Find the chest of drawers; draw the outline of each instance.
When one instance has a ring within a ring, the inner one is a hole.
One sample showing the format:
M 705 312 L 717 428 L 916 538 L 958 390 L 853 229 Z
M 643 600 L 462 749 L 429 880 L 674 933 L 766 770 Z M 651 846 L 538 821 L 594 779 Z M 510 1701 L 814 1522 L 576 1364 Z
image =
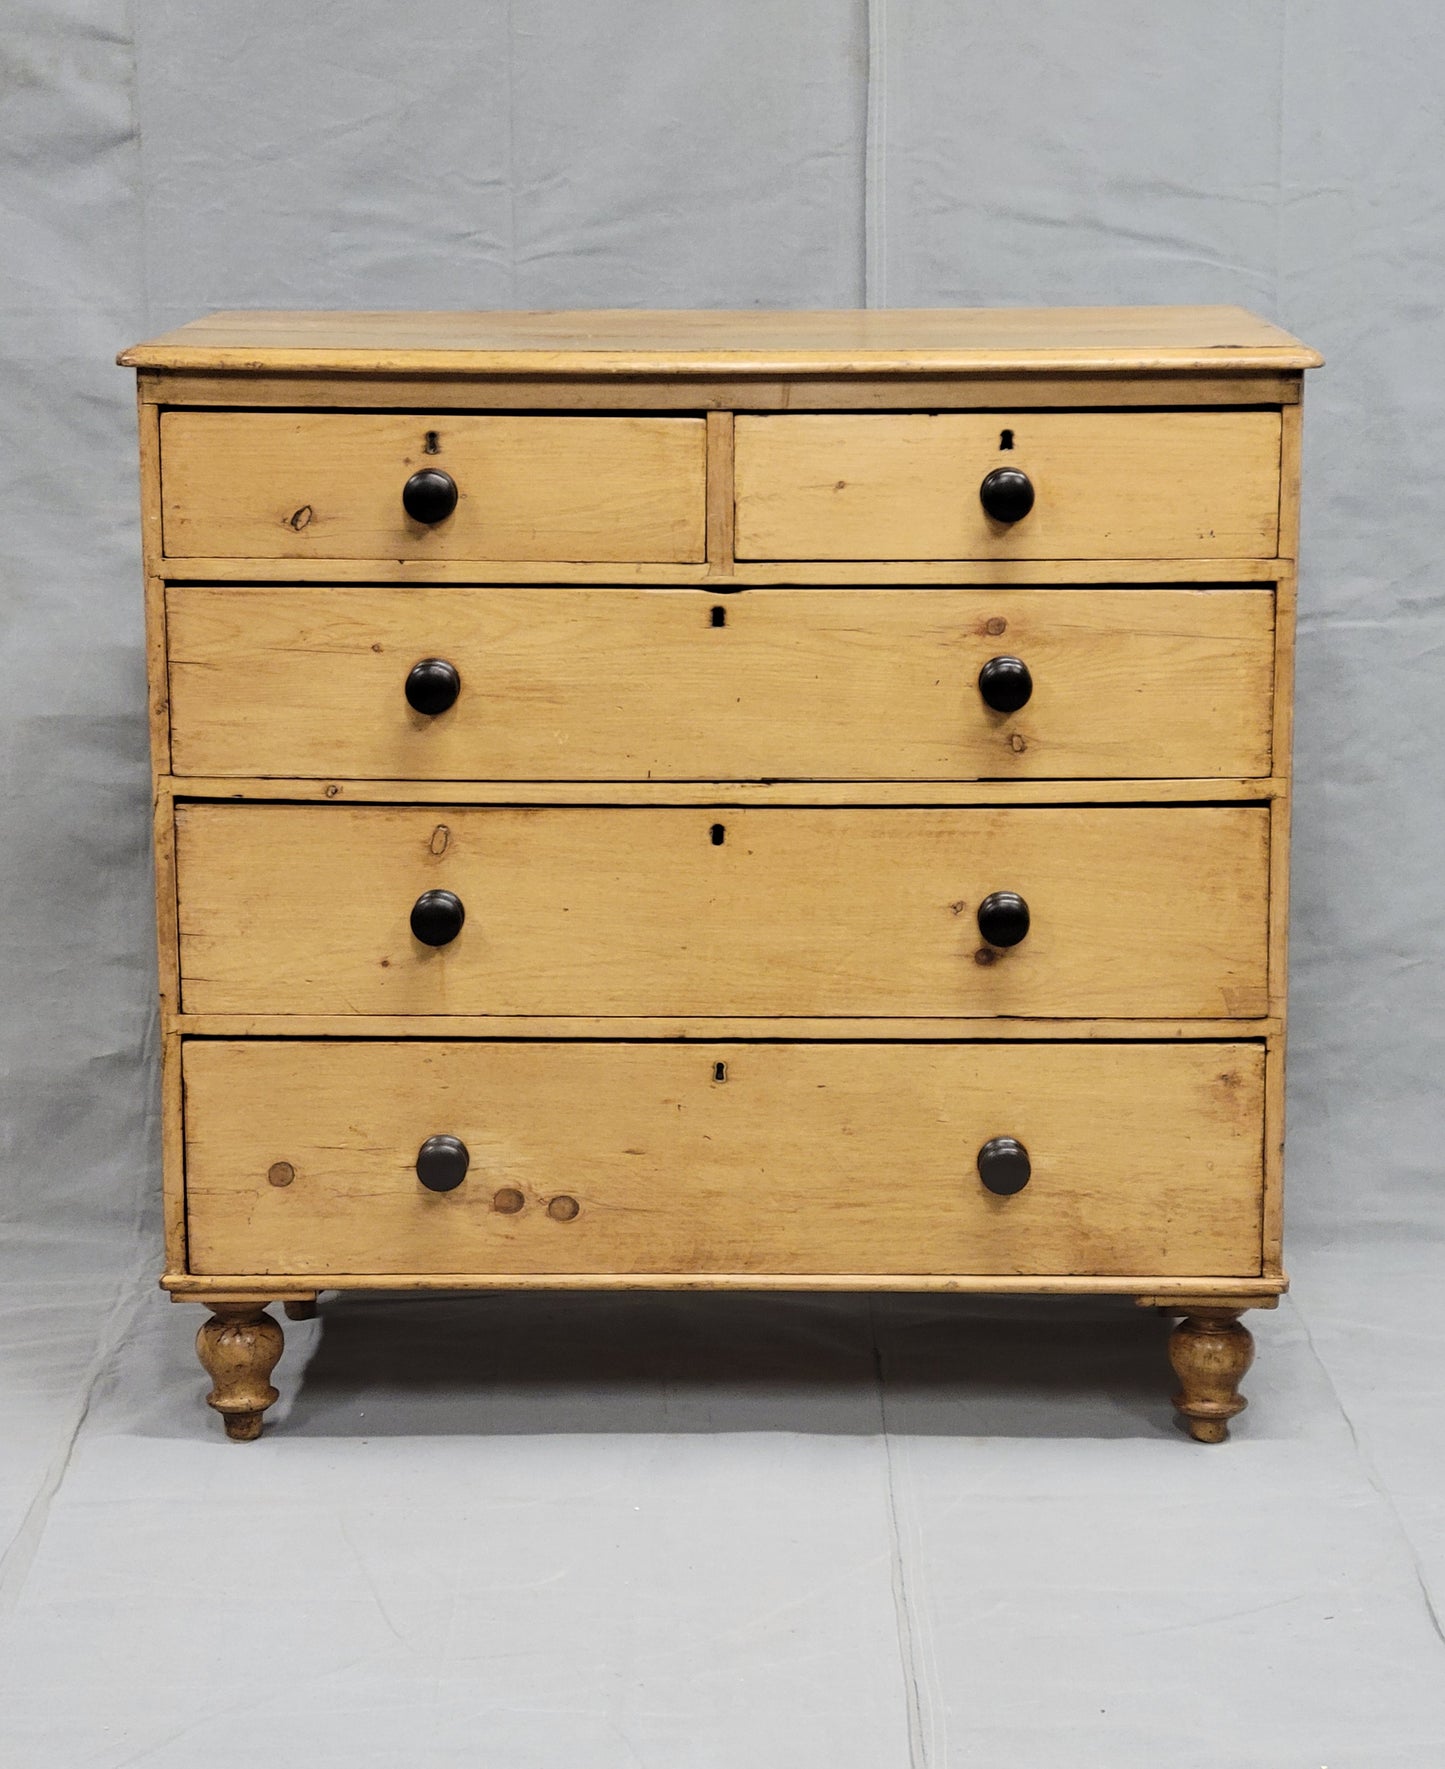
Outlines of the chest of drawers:
M 210 1307 L 197 1344 L 230 1437 L 258 1435 L 283 1337 L 270 1305 L 305 1316 L 321 1291 L 632 1287 L 1115 1293 L 1175 1313 L 1176 1405 L 1197 1439 L 1223 1438 L 1253 1346 L 1239 1316 L 1280 1295 L 1290 706 L 1302 372 L 1319 358 L 1278 329 L 1235 308 L 880 313 L 216 314 L 123 354 L 138 373 L 163 1046 L 166 1290 Z

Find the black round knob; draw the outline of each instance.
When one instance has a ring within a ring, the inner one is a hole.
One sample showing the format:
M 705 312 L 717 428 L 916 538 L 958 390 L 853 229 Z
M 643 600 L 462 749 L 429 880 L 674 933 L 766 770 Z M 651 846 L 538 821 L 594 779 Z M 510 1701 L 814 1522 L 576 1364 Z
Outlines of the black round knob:
M 465 911 L 461 900 L 453 893 L 443 890 L 428 890 L 416 900 L 410 915 L 410 928 L 417 940 L 431 947 L 441 947 L 455 939 L 461 930 L 465 919 Z
M 456 1189 L 465 1179 L 469 1165 L 469 1152 L 463 1142 L 451 1135 L 433 1135 L 421 1145 L 415 1164 L 416 1177 L 424 1187 L 435 1192 L 446 1192 Z
M 978 927 L 984 939 L 992 946 L 1004 948 L 1016 946 L 1027 936 L 1030 926 L 1030 913 L 1028 905 L 1022 896 L 1010 891 L 990 893 L 980 904 L 977 914 Z
M 449 474 L 439 469 L 424 469 L 410 476 L 403 489 L 402 500 L 407 514 L 415 521 L 428 525 L 439 523 L 451 515 L 457 506 L 458 492 L 456 484 Z
M 1013 1137 L 998 1137 L 989 1140 L 980 1148 L 977 1158 L 978 1173 L 985 1188 L 996 1195 L 1007 1196 L 1020 1192 L 1030 1181 L 1031 1165 L 1027 1149 Z
M 979 690 L 986 704 L 994 710 L 1003 713 L 1012 713 L 1022 708 L 1030 699 L 1033 685 L 1030 670 L 1021 659 L 1010 656 L 997 656 L 987 661 L 981 669 L 978 679 Z
M 427 716 L 435 716 L 451 708 L 459 696 L 461 679 L 454 665 L 443 659 L 429 658 L 415 664 L 406 678 L 405 689 L 406 699 L 414 710 Z
M 980 499 L 987 516 L 1000 523 L 1013 524 L 1027 516 L 1033 507 L 1035 496 L 1033 484 L 1025 473 L 1015 468 L 1000 468 L 987 473 L 980 486 Z

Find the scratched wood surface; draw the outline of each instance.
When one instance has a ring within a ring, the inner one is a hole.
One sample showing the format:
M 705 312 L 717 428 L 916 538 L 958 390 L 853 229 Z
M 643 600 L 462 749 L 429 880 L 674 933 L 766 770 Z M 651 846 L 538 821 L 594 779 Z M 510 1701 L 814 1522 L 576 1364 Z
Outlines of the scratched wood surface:
M 986 1044 L 899 1046 L 378 1043 L 189 1042 L 185 1045 L 189 1230 L 193 1270 L 327 1274 L 365 1271 L 1006 1273 L 1259 1273 L 1262 1047 L 1253 1044 L 1000 1047 Z M 1007 1134 L 1026 1145 L 1033 1172 L 1023 1191 L 1004 1198 L 984 1189 L 975 1160 L 983 1143 Z M 434 1134 L 460 1137 L 471 1161 L 461 1186 L 442 1195 L 423 1188 L 414 1171 L 419 1146 Z

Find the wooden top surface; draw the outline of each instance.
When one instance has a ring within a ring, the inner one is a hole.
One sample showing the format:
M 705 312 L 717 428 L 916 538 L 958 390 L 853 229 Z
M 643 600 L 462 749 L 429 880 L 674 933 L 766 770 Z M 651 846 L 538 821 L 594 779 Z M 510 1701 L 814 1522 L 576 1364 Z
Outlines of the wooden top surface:
M 1273 324 L 1233 305 L 1138 307 L 868 310 L 473 312 L 218 312 L 122 352 L 121 366 L 196 371 L 598 376 L 686 373 L 722 375 L 1044 372 L 1208 372 L 1301 370 L 1319 365 L 1322 357 Z

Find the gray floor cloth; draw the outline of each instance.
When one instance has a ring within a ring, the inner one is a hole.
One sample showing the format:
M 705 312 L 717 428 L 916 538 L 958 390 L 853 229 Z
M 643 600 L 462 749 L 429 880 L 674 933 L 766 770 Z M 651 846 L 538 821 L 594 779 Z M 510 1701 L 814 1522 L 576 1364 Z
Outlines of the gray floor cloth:
M 273 1430 L 252 1447 L 223 1442 L 189 1343 L 200 1311 L 170 1306 L 150 1288 L 149 1247 L 70 1274 L 32 1253 L 0 1301 L 0 1540 L 0 1761 L 24 1769 L 375 1764 L 794 1769 L 1018 1768 L 1428 1769 L 1445 1741 L 1445 1505 L 1438 1476 L 1445 1444 L 1438 1247 L 1406 1241 L 1295 1256 L 1295 1291 L 1278 1313 L 1253 1315 L 1261 1354 L 1247 1385 L 1252 1403 L 1225 1449 L 1195 1447 L 1169 1421 L 1163 1321 L 1128 1304 L 895 1297 L 524 1296 L 332 1299 L 318 1322 L 290 1325 Z

